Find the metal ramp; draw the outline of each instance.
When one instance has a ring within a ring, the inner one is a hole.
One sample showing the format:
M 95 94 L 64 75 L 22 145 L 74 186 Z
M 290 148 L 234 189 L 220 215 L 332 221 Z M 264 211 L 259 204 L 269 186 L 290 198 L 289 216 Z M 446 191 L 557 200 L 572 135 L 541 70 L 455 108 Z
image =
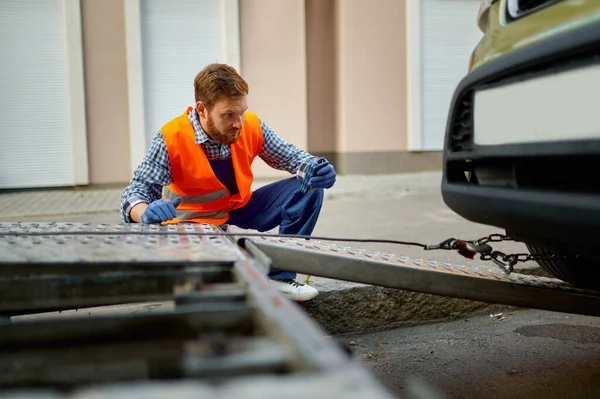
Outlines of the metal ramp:
M 295 271 L 306 274 L 392 288 L 507 305 L 594 316 L 600 316 L 600 292 L 576 288 L 558 279 L 513 273 L 508 276 L 496 266 L 482 264 L 474 267 L 406 257 L 310 240 L 266 238 L 252 239 L 253 244 L 270 258 L 274 267 L 282 270 Z
M 253 397 L 272 398 L 340 397 L 385 399 L 393 397 L 335 340 L 327 336 L 298 306 L 282 297 L 265 278 L 267 267 L 227 237 L 172 235 L 158 235 L 152 233 L 220 233 L 217 227 L 205 225 L 160 227 L 111 225 L 2 223 L 0 227 L 0 310 L 5 316 L 121 303 L 167 301 L 173 302 L 173 309 L 134 314 L 127 313 L 61 318 L 25 318 L 11 323 L 7 318 L 0 326 L 0 396 L 7 398 L 161 398 L 184 397 L 226 399 Z M 95 235 L 101 232 L 115 234 Z
M 294 304 L 282 297 L 265 278 L 269 266 L 309 274 L 388 287 L 511 305 L 600 316 L 600 292 L 576 289 L 556 279 L 502 273 L 497 267 L 467 267 L 357 249 L 313 240 L 248 236 L 254 232 L 230 226 L 192 225 L 160 226 L 65 223 L 0 223 L 0 313 L 6 317 L 0 328 L 0 394 L 8 395 L 14 389 L 26 389 L 26 397 L 76 398 L 142 395 L 153 399 L 179 395 L 221 398 L 246 397 L 245 391 L 257 397 L 314 397 L 383 398 L 391 397 L 359 363 L 350 358 L 343 348 L 331 339 Z M 33 318 L 10 323 L 10 316 L 95 306 L 168 300 L 174 308 L 142 314 L 112 314 L 90 317 L 58 318 Z

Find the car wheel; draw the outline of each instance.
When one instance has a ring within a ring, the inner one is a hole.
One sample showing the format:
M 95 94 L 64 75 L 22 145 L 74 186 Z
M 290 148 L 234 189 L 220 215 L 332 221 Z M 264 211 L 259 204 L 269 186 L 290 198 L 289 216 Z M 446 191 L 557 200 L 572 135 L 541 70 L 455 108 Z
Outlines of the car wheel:
M 591 259 L 584 256 L 578 256 L 577 258 L 569 259 L 540 260 L 536 261 L 542 268 L 555 277 L 578 287 L 592 289 L 600 289 L 600 261 Z M 548 246 L 543 246 L 530 244 L 526 244 L 530 253 L 534 255 L 549 255 L 560 252 L 558 250 Z

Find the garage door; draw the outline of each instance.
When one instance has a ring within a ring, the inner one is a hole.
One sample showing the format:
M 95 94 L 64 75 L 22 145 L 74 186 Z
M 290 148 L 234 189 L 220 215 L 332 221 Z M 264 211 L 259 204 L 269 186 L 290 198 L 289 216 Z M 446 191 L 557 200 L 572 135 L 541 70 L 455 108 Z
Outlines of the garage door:
M 0 189 L 34 187 L 67 186 L 75 184 L 70 107 L 66 12 L 64 0 L 1 0 L 0 5 L 0 120 Z
M 225 41 L 224 36 L 223 0 L 140 0 L 142 47 L 142 57 L 146 146 L 163 124 L 183 112 L 187 106 L 194 104 L 193 79 L 204 66 L 214 62 L 223 62 Z
M 421 72 L 422 84 L 422 120 L 421 145 L 423 150 L 442 150 L 448 112 L 454 91 L 460 81 L 467 72 L 470 55 L 482 36 L 476 25 L 476 17 L 480 4 L 480 0 L 422 0 L 421 5 L 421 18 L 422 68 Z

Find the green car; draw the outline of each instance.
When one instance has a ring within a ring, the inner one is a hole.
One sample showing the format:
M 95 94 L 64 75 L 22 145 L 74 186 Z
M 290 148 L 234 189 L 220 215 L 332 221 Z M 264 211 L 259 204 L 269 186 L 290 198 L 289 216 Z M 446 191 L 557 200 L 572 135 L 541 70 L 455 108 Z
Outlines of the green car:
M 484 35 L 472 53 L 469 73 L 456 88 L 449 112 L 444 147 L 444 167 L 442 192 L 445 203 L 458 214 L 469 220 L 503 229 L 509 238 L 526 243 L 530 254 L 521 255 L 520 260 L 536 260 L 543 268 L 556 277 L 580 287 L 600 289 L 600 0 L 484 0 L 478 16 L 478 24 Z M 499 255 L 496 260 L 512 265 L 516 259 Z

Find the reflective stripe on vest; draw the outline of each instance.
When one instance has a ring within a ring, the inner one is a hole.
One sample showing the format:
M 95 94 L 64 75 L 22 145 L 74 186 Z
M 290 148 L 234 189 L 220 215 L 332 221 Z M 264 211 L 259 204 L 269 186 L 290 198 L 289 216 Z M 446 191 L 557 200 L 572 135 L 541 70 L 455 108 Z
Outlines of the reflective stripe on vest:
M 227 216 L 227 212 L 223 211 L 203 212 L 199 212 L 183 210 L 176 210 L 176 218 L 180 220 L 193 219 L 219 219 L 223 218 Z
M 204 204 L 209 203 L 216 200 L 227 197 L 229 193 L 227 189 L 220 190 L 210 193 L 204 195 L 194 196 L 186 196 L 175 193 L 167 187 L 163 187 L 163 194 L 165 198 L 172 201 L 179 197 L 182 199 L 182 203 L 189 204 Z

